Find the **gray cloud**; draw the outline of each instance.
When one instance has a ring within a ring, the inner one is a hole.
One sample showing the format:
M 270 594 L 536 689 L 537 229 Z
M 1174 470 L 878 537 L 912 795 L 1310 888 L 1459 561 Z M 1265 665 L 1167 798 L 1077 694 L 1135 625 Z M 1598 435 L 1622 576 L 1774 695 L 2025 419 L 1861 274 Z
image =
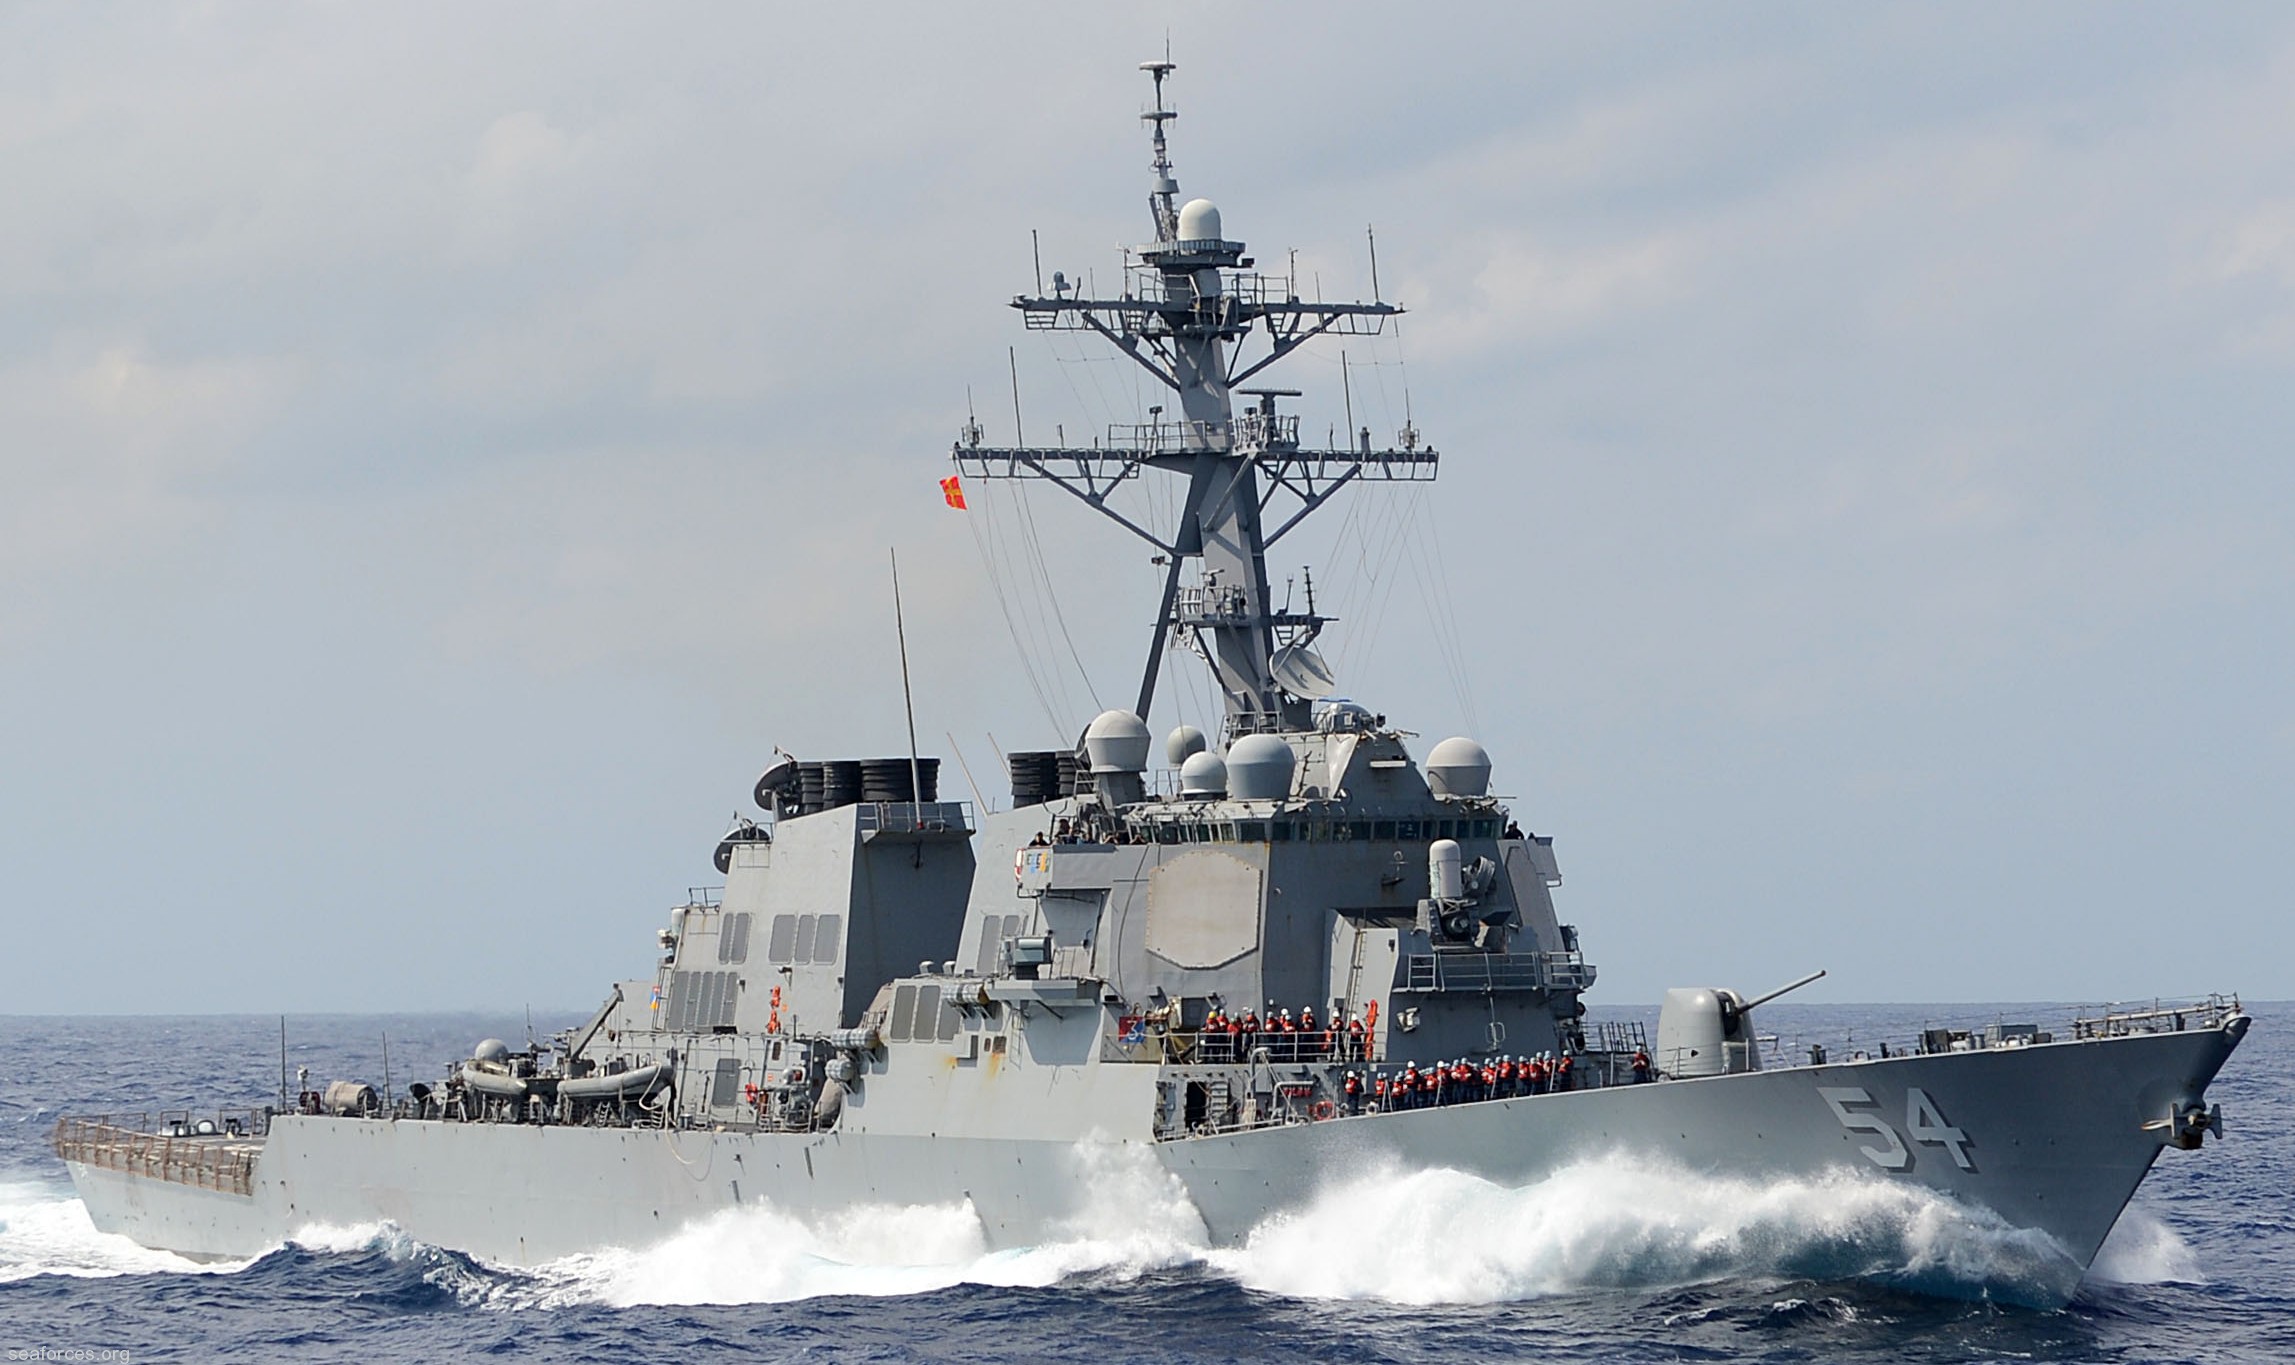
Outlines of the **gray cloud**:
M 1050 495 L 977 490 L 969 519 L 942 509 L 934 482 L 966 403 L 1008 433 L 1010 345 L 1033 438 L 1134 418 L 1139 389 L 1121 362 L 1021 332 L 1003 302 L 1029 281 L 1032 227 L 1047 266 L 1108 277 L 1145 222 L 1137 60 L 1174 36 L 1181 183 L 1220 199 L 1232 231 L 1335 295 L 1368 287 L 1362 227 L 1377 224 L 1382 284 L 1414 308 L 1399 339 L 1346 348 L 1356 418 L 1391 430 L 1408 407 L 1449 461 L 1432 493 L 1363 496 L 1281 546 L 1282 574 L 1315 563 L 1349 690 L 1432 735 L 1478 728 L 1531 825 L 1560 835 L 1569 903 L 1619 1000 L 1707 976 L 1751 987 L 1821 962 L 1845 998 L 1991 998 L 2295 986 L 2270 878 L 2295 738 L 2284 696 L 2295 483 L 2281 454 L 2295 341 L 2294 25 L 2266 6 L 2159 17 L 2037 6 L 1855 14 L 1823 8 L 1631 18 L 1497 8 L 1435 24 L 1366 7 L 1286 13 L 558 11 L 12 11 L 0 30 L 0 512 L 0 927 L 27 946 L 96 917 L 124 948 L 105 974 L 19 951 L 4 976 L 23 1010 L 576 1003 L 637 957 L 658 908 L 680 898 L 770 743 L 825 755 L 900 747 L 885 547 L 901 547 L 925 736 L 949 732 L 992 793 L 992 748 L 1051 744 L 1134 685 L 1155 583 L 1144 553 Z M 1335 346 L 1292 362 L 1310 426 L 1343 422 Z M 1198 718 L 1210 699 L 1176 675 L 1161 695 Z M 1040 557 L 1059 607 L 1025 586 Z

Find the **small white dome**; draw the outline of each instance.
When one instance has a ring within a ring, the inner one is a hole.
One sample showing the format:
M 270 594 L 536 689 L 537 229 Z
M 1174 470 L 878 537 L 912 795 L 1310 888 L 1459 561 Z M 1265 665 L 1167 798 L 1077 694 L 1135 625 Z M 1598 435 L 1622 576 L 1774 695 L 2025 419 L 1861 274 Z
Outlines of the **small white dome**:
M 1464 863 L 1462 846 L 1453 839 L 1439 839 L 1429 846 L 1430 894 L 1439 900 L 1457 901 L 1464 898 Z
M 1227 765 L 1231 793 L 1238 799 L 1282 799 L 1290 794 L 1297 756 L 1285 741 L 1273 735 L 1255 734 L 1240 738 L 1228 748 Z
M 1188 758 L 1207 749 L 1208 743 L 1203 731 L 1191 725 L 1183 724 L 1171 730 L 1164 745 L 1168 764 L 1175 766 L 1183 765 Z
M 1182 795 L 1196 797 L 1217 797 L 1225 795 L 1228 783 L 1227 764 L 1218 756 L 1207 751 L 1197 753 L 1186 759 L 1180 769 Z
M 1180 241 L 1221 240 L 1222 226 L 1220 211 L 1212 201 L 1204 198 L 1197 198 L 1183 205 L 1179 212 L 1177 235 Z
M 1430 790 L 1435 796 L 1478 797 L 1487 793 L 1492 763 L 1487 750 L 1476 741 L 1462 737 L 1452 737 L 1439 742 L 1429 753 L 1423 767 Z
M 1093 773 L 1136 773 L 1144 770 L 1151 745 L 1151 737 L 1144 720 L 1129 710 L 1108 710 L 1097 716 L 1085 730 L 1084 746 Z

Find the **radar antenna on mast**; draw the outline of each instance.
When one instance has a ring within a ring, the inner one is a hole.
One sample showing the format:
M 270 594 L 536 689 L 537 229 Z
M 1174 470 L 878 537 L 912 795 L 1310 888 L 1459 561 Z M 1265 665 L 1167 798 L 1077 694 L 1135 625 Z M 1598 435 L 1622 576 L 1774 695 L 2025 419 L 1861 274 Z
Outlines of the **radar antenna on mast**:
M 1402 309 L 1389 303 L 1302 301 L 1293 275 L 1260 274 L 1242 242 L 1226 239 L 1218 207 L 1206 198 L 1179 204 L 1165 126 L 1175 117 L 1163 87 L 1177 66 L 1167 58 L 1140 64 L 1154 82 L 1154 107 L 1140 115 L 1151 131 L 1153 177 L 1149 200 L 1156 241 L 1128 253 L 1123 290 L 1110 299 L 1057 273 L 1052 294 L 1019 295 L 1013 301 L 1029 331 L 1093 331 L 1179 396 L 1175 420 L 1154 407 L 1148 423 L 1111 425 L 1105 444 L 997 447 L 981 446 L 970 428 L 951 453 L 960 473 L 976 479 L 1025 478 L 1049 481 L 1155 547 L 1169 568 L 1134 712 L 1148 716 L 1167 640 L 1179 639 L 1207 660 L 1222 687 L 1229 735 L 1306 727 L 1315 693 L 1329 691 L 1331 680 L 1307 648 L 1328 618 L 1273 606 L 1265 551 L 1350 482 L 1430 482 L 1439 458 L 1411 429 L 1397 448 L 1376 449 L 1352 432 L 1345 448 L 1314 449 L 1300 445 L 1297 415 L 1278 412 L 1275 401 L 1297 391 L 1238 387 L 1315 336 L 1377 336 Z M 1176 526 L 1166 533 L 1144 526 L 1110 504 L 1109 496 L 1150 468 L 1184 476 L 1188 484 Z M 1255 331 L 1265 334 L 1267 350 L 1246 362 L 1242 349 Z M 1182 568 L 1191 559 L 1200 565 L 1197 586 L 1182 587 Z M 1258 400 L 1240 414 L 1232 406 L 1236 391 Z M 1263 523 L 1269 511 L 1289 511 L 1271 531 Z M 1297 502 L 1286 510 L 1273 507 L 1279 492 Z
M 1151 125 L 1152 133 L 1154 179 L 1149 200 L 1151 213 L 1157 227 L 1159 244 L 1176 241 L 1177 219 L 1175 203 L 1178 186 L 1169 162 L 1165 124 L 1178 116 L 1177 112 L 1166 108 L 1164 98 L 1164 81 L 1176 68 L 1167 55 L 1165 59 L 1140 63 L 1140 69 L 1149 73 L 1154 81 L 1155 108 L 1142 113 L 1141 120 Z

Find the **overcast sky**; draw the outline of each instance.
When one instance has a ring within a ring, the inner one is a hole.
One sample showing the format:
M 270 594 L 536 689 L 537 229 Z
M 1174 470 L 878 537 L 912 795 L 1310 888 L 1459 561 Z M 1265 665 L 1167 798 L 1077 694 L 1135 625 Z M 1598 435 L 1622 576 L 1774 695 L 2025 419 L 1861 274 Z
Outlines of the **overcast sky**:
M 1303 354 L 1282 368 L 1309 426 L 1416 424 L 1445 457 L 1432 489 L 1351 494 L 1277 548 L 1279 578 L 1312 564 L 1344 690 L 1425 737 L 1478 736 L 1525 825 L 1558 838 L 1564 902 L 1615 1004 L 1688 983 L 1761 989 L 1822 965 L 1832 1000 L 2089 1000 L 2230 989 L 2295 996 L 2286 858 L 2294 816 L 2295 10 L 2272 6 L 1550 7 L 1149 7 L 9 6 L 0 23 L 0 1011 L 38 1012 L 578 1006 L 638 969 L 775 743 L 812 758 L 898 753 L 905 746 L 885 555 L 901 552 L 920 729 L 952 795 L 1002 794 L 994 748 L 1053 747 L 1136 687 L 1157 581 L 1144 549 L 1051 490 L 978 489 L 960 516 L 936 487 L 970 396 L 993 440 L 1012 432 L 1011 346 L 1029 438 L 1081 437 L 1154 402 L 1120 359 L 1022 330 L 1006 303 L 1042 263 L 1106 285 L 1148 227 L 1140 61 L 1172 44 L 1178 179 L 1223 206 L 1227 235 L 1332 298 L 1369 289 L 1364 229 L 1375 226 L 1383 293 L 1412 309 L 1394 337 Z M 1151 724 L 1204 718 L 1209 689 L 1175 669 Z

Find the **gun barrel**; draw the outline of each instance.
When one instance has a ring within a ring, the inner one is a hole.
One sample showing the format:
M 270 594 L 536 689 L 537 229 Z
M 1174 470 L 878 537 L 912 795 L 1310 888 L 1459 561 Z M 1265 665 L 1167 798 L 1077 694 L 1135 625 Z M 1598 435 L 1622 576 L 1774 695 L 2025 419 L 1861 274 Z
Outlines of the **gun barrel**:
M 1740 1010 L 1746 1012 L 1811 983 L 1827 975 L 1825 968 L 1819 970 L 1749 1001 L 1740 1006 Z

